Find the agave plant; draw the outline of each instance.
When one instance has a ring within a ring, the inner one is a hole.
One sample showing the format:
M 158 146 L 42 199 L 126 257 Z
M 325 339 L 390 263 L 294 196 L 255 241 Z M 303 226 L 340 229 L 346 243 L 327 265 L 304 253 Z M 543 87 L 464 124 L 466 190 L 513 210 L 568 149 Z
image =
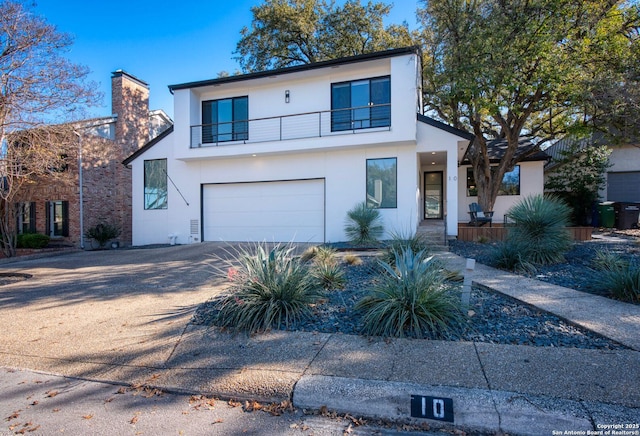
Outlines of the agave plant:
M 382 223 L 382 219 L 378 209 L 367 207 L 366 202 L 361 202 L 348 211 L 345 226 L 345 232 L 349 240 L 356 244 L 365 244 L 375 242 L 381 237 L 384 231 L 384 227 Z
M 363 334 L 396 337 L 408 335 L 418 338 L 429 337 L 443 337 L 452 331 L 459 322 L 461 315 L 458 298 L 445 281 L 441 265 L 431 257 L 427 257 L 425 251 L 414 252 L 407 248 L 395 253 L 394 265 L 379 260 L 383 274 L 371 293 L 356 303 L 356 309 L 362 312 Z
M 391 238 L 387 243 L 386 247 L 382 255 L 382 260 L 387 263 L 393 265 L 395 261 L 395 254 L 406 248 L 415 253 L 422 252 L 429 253 L 429 248 L 428 243 L 425 238 L 417 233 L 400 232 L 394 231 L 391 234 Z
M 232 282 L 231 293 L 221 300 L 216 320 L 217 325 L 235 330 L 253 333 L 273 328 L 288 327 L 311 313 L 311 304 L 316 302 L 323 294 L 316 279 L 310 274 L 308 265 L 297 256 L 293 255 L 294 247 L 275 246 L 272 250 L 263 245 L 257 245 L 254 253 L 242 250 L 236 259 L 240 267 L 228 276 Z
M 516 247 L 527 247 L 523 260 L 535 264 L 541 265 L 562 262 L 565 254 L 570 248 L 572 243 L 570 235 L 566 228 L 570 222 L 570 209 L 562 200 L 541 195 L 534 195 L 525 198 L 506 212 L 517 224 L 509 230 L 508 241 L 514 243 Z

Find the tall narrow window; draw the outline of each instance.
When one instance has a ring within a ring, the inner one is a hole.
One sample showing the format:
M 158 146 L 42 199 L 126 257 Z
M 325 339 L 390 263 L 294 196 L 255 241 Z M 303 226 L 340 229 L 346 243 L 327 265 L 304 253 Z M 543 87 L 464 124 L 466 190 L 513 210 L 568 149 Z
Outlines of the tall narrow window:
M 397 158 L 383 158 L 381 159 L 368 159 L 366 162 L 366 180 L 367 202 L 368 207 L 375 208 L 397 208 Z
M 332 131 L 362 129 L 374 127 L 387 127 L 391 125 L 390 96 L 390 76 L 380 77 L 381 78 L 366 79 L 332 84 Z
M 48 201 L 45 205 L 47 216 L 46 222 L 47 234 L 51 237 L 65 237 L 69 236 L 69 220 L 68 201 Z
M 224 99 L 204 101 L 202 103 L 202 143 L 215 143 L 229 141 L 248 140 L 248 96 Z
M 155 160 L 144 160 L 144 210 L 163 209 L 167 209 L 168 205 L 167 163 L 167 159 L 159 159 Z
M 18 210 L 17 225 L 18 233 L 22 234 L 27 233 L 36 233 L 36 207 L 34 202 L 28 202 L 24 203 L 18 203 Z

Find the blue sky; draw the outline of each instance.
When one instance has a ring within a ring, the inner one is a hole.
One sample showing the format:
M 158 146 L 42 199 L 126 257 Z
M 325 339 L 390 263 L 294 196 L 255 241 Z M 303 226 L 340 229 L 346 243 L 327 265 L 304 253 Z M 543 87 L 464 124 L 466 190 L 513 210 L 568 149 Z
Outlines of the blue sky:
M 259 0 L 183 0 L 179 2 L 163 0 L 132 0 L 121 2 L 98 0 L 37 0 L 33 10 L 59 29 L 74 36 L 74 43 L 68 56 L 74 62 L 87 66 L 91 71 L 90 79 L 100 84 L 100 90 L 104 95 L 102 107 L 93 109 L 92 114 L 96 116 L 110 115 L 110 73 L 120 68 L 150 84 L 150 109 L 164 109 L 173 118 L 173 99 L 166 86 L 185 82 L 215 78 L 219 72 L 224 70 L 232 72 L 239 68 L 233 57 L 236 44 L 240 38 L 240 28 L 250 25 L 252 17 L 249 7 L 263 3 Z M 399 23 L 406 21 L 412 29 L 416 27 L 415 13 L 418 0 L 381 0 L 385 3 L 394 4 L 388 23 Z

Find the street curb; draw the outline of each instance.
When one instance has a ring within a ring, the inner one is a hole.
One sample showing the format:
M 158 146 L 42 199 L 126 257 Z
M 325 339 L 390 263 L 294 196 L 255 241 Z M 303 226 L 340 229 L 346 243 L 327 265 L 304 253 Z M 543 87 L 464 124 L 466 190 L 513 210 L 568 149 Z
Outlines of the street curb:
M 313 375 L 302 377 L 295 386 L 293 396 L 293 405 L 299 408 L 320 410 L 324 408 L 342 414 L 395 421 L 406 421 L 417 424 L 427 422 L 434 427 L 440 427 L 493 433 L 497 430 L 513 435 L 552 435 L 554 431 L 580 431 L 595 430 L 594 425 L 588 413 L 580 402 L 569 400 L 538 397 L 509 392 L 397 382 Z M 411 416 L 411 395 L 453 399 L 454 422 L 450 423 L 438 420 L 427 419 Z

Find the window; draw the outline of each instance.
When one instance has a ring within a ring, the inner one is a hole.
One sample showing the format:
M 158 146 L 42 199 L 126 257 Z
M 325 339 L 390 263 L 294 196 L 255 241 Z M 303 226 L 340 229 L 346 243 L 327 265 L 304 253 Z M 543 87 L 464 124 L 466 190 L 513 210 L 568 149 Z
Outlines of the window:
M 332 84 L 332 115 L 331 119 L 332 131 L 338 131 L 379 127 L 387 127 L 391 125 L 390 98 L 390 76 L 385 77 L 338 83 Z
M 159 159 L 155 160 L 144 160 L 144 210 L 163 209 L 167 209 L 168 205 L 167 165 L 167 159 Z
M 498 195 L 520 195 L 520 166 L 516 165 L 512 171 L 504 174 L 501 186 L 498 192 Z M 472 167 L 467 167 L 467 196 L 477 196 L 477 190 Z M 496 166 L 491 168 L 497 168 Z
M 36 218 L 35 214 L 36 210 L 35 203 L 31 202 L 25 203 L 18 203 L 17 229 L 19 234 L 30 233 L 36 233 Z
M 69 226 L 68 201 L 50 201 L 45 203 L 45 206 L 47 215 L 46 224 L 47 234 L 51 237 L 65 237 L 69 236 Z
M 397 158 L 383 158 L 381 159 L 368 159 L 366 162 L 366 178 L 367 206 L 373 208 L 397 208 Z
M 248 140 L 248 96 L 216 100 L 202 101 L 202 143 L 213 143 L 229 141 Z

